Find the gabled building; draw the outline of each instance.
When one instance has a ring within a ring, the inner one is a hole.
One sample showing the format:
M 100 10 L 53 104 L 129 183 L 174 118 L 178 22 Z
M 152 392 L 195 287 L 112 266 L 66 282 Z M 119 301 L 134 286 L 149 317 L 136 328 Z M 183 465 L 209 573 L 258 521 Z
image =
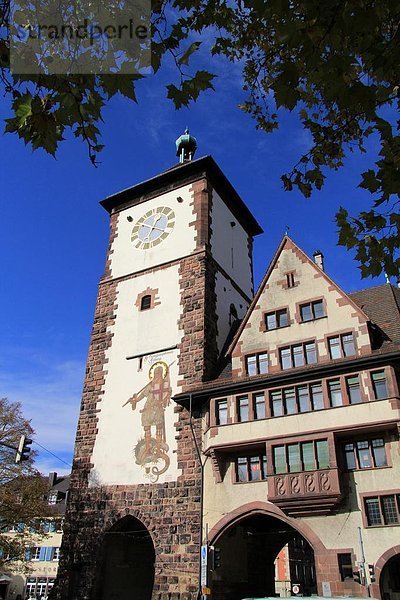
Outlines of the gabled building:
M 9 529 L 8 536 L 16 535 L 25 529 L 29 530 L 28 538 L 31 544 L 26 550 L 26 557 L 27 561 L 25 565 L 20 564 L 10 561 L 7 565 L 5 576 L 5 583 L 2 597 L 6 600 L 20 600 L 29 599 L 42 600 L 47 599 L 54 584 L 57 572 L 63 529 L 63 522 L 69 486 L 69 476 L 59 476 L 54 472 L 50 472 L 48 480 L 48 492 L 46 500 L 49 506 L 49 515 L 45 518 L 41 518 L 32 523 L 18 523 Z
M 400 338 L 400 290 L 388 284 L 349 294 L 341 290 L 324 271 L 322 253 L 316 252 L 315 262 L 285 235 L 259 288 L 228 349 L 226 366 L 219 377 L 174 398 L 177 402 L 204 411 L 205 423 L 202 452 L 205 456 L 203 523 L 210 544 L 220 547 L 221 566 L 212 573 L 209 584 L 217 598 L 275 595 L 274 560 L 284 545 L 288 544 L 291 588 L 302 594 L 366 596 L 368 588 L 374 597 L 397 598 L 400 588 L 397 573 L 400 566 L 400 488 L 399 427 L 400 407 L 398 386 Z M 368 563 L 374 572 L 376 583 L 370 581 Z
M 252 270 L 252 240 L 262 231 L 240 197 L 211 157 L 192 160 L 196 142 L 187 132 L 176 143 L 181 163 L 153 178 L 104 199 L 101 205 L 110 213 L 110 238 L 104 274 L 100 281 L 79 420 L 58 579 L 51 595 L 58 600 L 197 600 L 200 595 L 218 600 L 236 600 L 279 593 L 366 596 L 397 600 L 400 547 L 395 535 L 398 530 L 400 490 L 398 365 L 400 356 L 399 291 L 388 284 L 353 294 L 344 293 L 324 272 L 322 255 L 317 253 L 317 265 L 286 235 L 254 297 Z M 376 583 L 369 581 L 368 563 L 375 568 Z

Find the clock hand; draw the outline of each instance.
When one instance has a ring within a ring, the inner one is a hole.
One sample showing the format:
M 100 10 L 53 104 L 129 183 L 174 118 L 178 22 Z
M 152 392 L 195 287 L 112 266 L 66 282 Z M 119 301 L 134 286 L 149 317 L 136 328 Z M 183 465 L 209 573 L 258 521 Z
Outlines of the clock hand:
M 155 218 L 153 222 L 153 228 L 158 221 L 159 221 L 162 216 L 161 214 L 158 214 Z

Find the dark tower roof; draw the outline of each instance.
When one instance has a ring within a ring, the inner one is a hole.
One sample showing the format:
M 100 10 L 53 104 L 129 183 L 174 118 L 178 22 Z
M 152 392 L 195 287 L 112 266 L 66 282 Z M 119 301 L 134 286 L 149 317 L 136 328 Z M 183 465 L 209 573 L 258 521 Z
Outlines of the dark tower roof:
M 214 188 L 245 230 L 251 235 L 257 235 L 264 232 L 228 179 L 211 156 L 206 156 L 195 160 L 190 160 L 180 163 L 158 175 L 105 198 L 99 203 L 110 213 L 137 204 L 144 202 L 160 194 L 165 193 L 182 186 L 193 182 L 203 177 L 207 177 Z

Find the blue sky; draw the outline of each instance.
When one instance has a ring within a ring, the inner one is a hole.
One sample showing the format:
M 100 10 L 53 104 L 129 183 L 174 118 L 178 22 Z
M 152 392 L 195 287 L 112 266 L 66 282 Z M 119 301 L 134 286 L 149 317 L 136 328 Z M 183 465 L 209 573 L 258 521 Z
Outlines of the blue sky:
M 174 142 L 187 125 L 198 140 L 197 157 L 211 153 L 266 232 L 256 240 L 254 258 L 256 284 L 260 281 L 287 226 L 291 236 L 309 255 L 318 248 L 324 252 L 326 270 L 347 292 L 384 282 L 383 278 L 362 281 L 351 253 L 336 245 L 337 238 L 333 215 L 341 204 L 355 213 L 370 203 L 369 194 L 357 188 L 359 173 L 367 168 L 366 158 L 353 154 L 341 171 L 329 174 L 323 190 L 307 201 L 297 192 L 285 193 L 279 176 L 289 169 L 309 145 L 309 137 L 302 129 L 295 115 L 282 114 L 282 127 L 277 133 L 267 135 L 256 131 L 252 120 L 236 107 L 243 99 L 240 86 L 240 69 L 216 60 L 212 66 L 219 76 L 215 83 L 217 93 L 207 92 L 192 107 L 177 112 L 166 98 L 165 84 L 171 74 L 167 69 L 164 75 L 149 77 L 138 86 L 138 106 L 123 98 L 114 98 L 104 111 L 103 140 L 105 146 L 97 170 L 89 163 L 85 146 L 71 136 L 61 146 L 56 160 L 40 151 L 34 153 L 13 135 L 0 135 L 0 149 L 2 160 L 2 276 L 1 311 L 3 322 L 0 343 L 0 393 L 13 401 L 21 401 L 25 415 L 32 419 L 37 441 L 67 462 L 71 462 L 77 418 L 98 282 L 103 270 L 108 237 L 108 215 L 97 203 L 106 196 L 159 173 L 176 163 Z M 38 467 L 45 473 L 51 470 L 66 472 L 68 467 L 38 447 Z M 7 101 L 0 100 L 0 118 L 10 116 Z

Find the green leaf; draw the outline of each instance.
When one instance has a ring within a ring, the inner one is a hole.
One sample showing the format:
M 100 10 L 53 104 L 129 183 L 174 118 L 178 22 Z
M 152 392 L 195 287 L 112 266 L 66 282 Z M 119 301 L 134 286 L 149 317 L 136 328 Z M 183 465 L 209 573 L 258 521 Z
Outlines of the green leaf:
M 15 114 L 19 124 L 19 126 L 24 126 L 27 120 L 32 114 L 32 98 L 31 94 L 27 92 L 27 93 L 20 97 L 15 100 L 14 105 Z
M 192 54 L 198 50 L 201 44 L 202 43 L 197 41 L 195 42 L 194 42 L 186 49 L 178 60 L 178 64 L 181 65 L 187 65 L 189 64 L 189 60 Z

